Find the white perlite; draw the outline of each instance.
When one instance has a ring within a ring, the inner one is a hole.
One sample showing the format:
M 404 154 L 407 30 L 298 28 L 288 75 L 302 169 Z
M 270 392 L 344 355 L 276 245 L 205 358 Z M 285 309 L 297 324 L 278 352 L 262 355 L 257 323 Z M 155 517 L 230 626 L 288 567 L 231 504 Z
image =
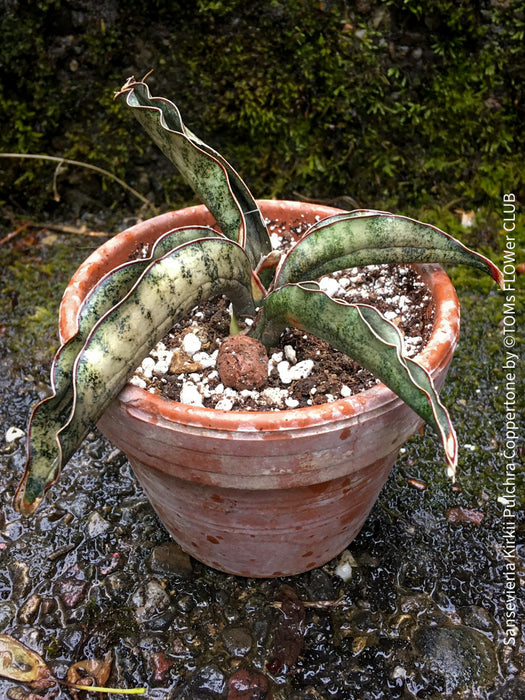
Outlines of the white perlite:
M 268 387 L 263 390 L 244 390 L 238 392 L 219 383 L 216 369 L 217 343 L 210 347 L 209 342 L 202 340 L 202 330 L 198 321 L 204 317 L 201 311 L 195 308 L 191 315 L 190 327 L 183 331 L 178 349 L 167 348 L 164 342 L 159 342 L 137 369 L 130 381 L 137 386 L 155 393 L 162 393 L 162 385 L 175 379 L 180 389 L 180 402 L 196 406 L 208 406 L 221 410 L 231 410 L 235 406 L 244 405 L 247 410 L 267 409 L 275 410 L 296 408 L 301 404 L 293 393 L 294 383 L 309 377 L 315 369 L 315 359 L 297 360 L 297 349 L 291 344 L 286 344 L 283 350 L 275 353 L 268 359 L 268 375 L 274 384 L 277 377 L 281 385 Z M 387 305 L 384 315 L 395 324 L 417 329 L 411 322 L 416 315 L 416 304 L 399 290 L 410 270 L 402 266 L 396 270 L 397 284 L 392 277 L 392 273 L 387 266 L 369 266 L 368 271 L 375 271 L 370 276 L 364 268 L 354 268 L 320 278 L 319 285 L 321 290 L 337 299 L 350 303 L 374 303 L 373 299 L 379 299 Z M 191 372 L 168 376 L 173 359 L 181 350 L 191 361 Z M 415 335 L 405 337 L 405 348 L 407 355 L 413 357 L 422 349 L 423 337 Z M 336 394 L 324 391 L 322 395 L 324 403 L 351 396 L 355 390 L 343 384 Z M 315 385 L 309 388 L 308 406 L 319 402 L 317 395 L 321 393 Z M 279 247 L 282 238 L 274 229 L 271 234 L 274 247 Z M 423 282 L 411 280 L 412 286 L 424 288 Z M 424 306 L 430 296 L 426 294 L 419 306 Z M 376 277 L 370 285 L 368 276 Z
M 281 382 L 286 385 L 291 383 L 296 380 L 303 379 L 309 376 L 313 370 L 314 364 L 313 360 L 307 359 L 309 360 L 304 360 L 294 365 L 290 365 L 290 361 L 284 360 L 280 361 L 277 365 L 277 369 Z
M 181 392 L 181 396 L 180 398 L 181 402 L 191 405 L 198 406 L 203 406 L 203 397 L 197 386 L 192 382 L 184 382 Z
M 352 577 L 352 569 L 357 567 L 358 565 L 355 559 L 349 550 L 345 550 L 341 555 L 337 566 L 334 573 L 344 581 L 349 581 Z
M 25 436 L 25 432 L 21 429 L 14 426 L 8 428 L 5 434 L 5 439 L 6 443 L 11 443 L 16 441 L 20 439 Z
M 182 348 L 185 353 L 191 357 L 201 350 L 202 345 L 201 341 L 198 336 L 194 333 L 190 332 L 184 336 L 182 343 Z

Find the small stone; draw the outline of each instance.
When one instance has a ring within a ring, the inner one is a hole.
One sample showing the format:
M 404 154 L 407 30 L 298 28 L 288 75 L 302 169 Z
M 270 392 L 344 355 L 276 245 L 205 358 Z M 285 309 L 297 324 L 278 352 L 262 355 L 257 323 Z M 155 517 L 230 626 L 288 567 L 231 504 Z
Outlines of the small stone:
M 209 354 L 205 352 L 198 352 L 193 355 L 193 360 L 196 365 L 198 363 L 203 369 L 206 368 L 214 367 L 216 363 L 216 359 L 218 351 L 215 351 L 215 353 Z
M 227 685 L 228 691 L 227 700 L 265 700 L 270 697 L 270 688 L 268 678 L 260 672 L 248 669 L 237 669 L 229 679 Z
M 447 509 L 445 514 L 449 522 L 468 522 L 473 524 L 478 527 L 480 526 L 485 516 L 482 512 L 471 509 L 459 507 Z
M 340 557 L 338 564 L 335 570 L 335 574 L 345 582 L 349 581 L 352 577 L 352 569 L 357 567 L 357 563 L 355 559 L 349 550 L 345 550 Z
M 292 366 L 291 367 L 287 360 L 278 363 L 277 368 L 281 382 L 284 384 L 289 384 L 293 381 L 307 378 L 312 371 L 314 364 L 313 360 L 304 360 Z
M 471 605 L 460 609 L 459 611 L 463 621 L 467 626 L 486 631 L 491 631 L 494 625 L 494 621 L 489 613 L 485 609 L 480 606 Z
M 320 280 L 319 285 L 320 289 L 328 295 L 332 297 L 336 295 L 340 290 L 340 286 L 337 280 L 330 277 L 325 277 Z
M 215 409 L 228 411 L 232 410 L 234 403 L 232 399 L 227 397 L 222 397 L 215 405 Z
M 194 359 L 181 349 L 176 349 L 171 356 L 169 366 L 169 372 L 172 374 L 180 374 L 200 371 L 202 369 L 202 365 L 196 358 Z
M 89 515 L 87 519 L 87 533 L 89 538 L 94 538 L 99 536 L 107 532 L 111 527 L 110 523 L 103 518 L 96 510 Z
M 200 351 L 202 346 L 201 340 L 199 338 L 195 333 L 190 332 L 185 335 L 182 342 L 182 348 L 185 353 L 191 357 L 196 353 Z
M 217 666 L 210 664 L 197 669 L 194 673 L 188 685 L 188 694 L 184 696 L 184 691 L 180 697 L 197 698 L 217 697 L 223 693 L 225 686 L 225 681 L 223 673 Z
M 14 426 L 11 426 L 6 432 L 5 436 L 5 440 L 8 444 L 16 441 L 20 439 L 25 436 L 25 432 L 21 429 Z
M 260 389 L 267 383 L 268 359 L 265 347 L 261 342 L 248 336 L 236 335 L 225 339 L 221 344 L 217 358 L 217 367 L 221 381 L 225 386 L 234 388 L 239 391 L 245 389 Z
M 267 404 L 272 404 L 278 407 L 284 407 L 284 402 L 288 396 L 288 390 L 277 387 L 269 387 L 263 390 L 261 396 L 269 403 Z
M 231 656 L 238 657 L 243 657 L 251 650 L 253 643 L 251 635 L 245 628 L 239 627 L 231 627 L 224 630 L 222 637 L 224 645 Z
M 84 595 L 87 585 L 86 581 L 74 577 L 59 579 L 56 583 L 56 592 L 64 606 L 67 608 L 73 608 L 81 601 Z
M 170 575 L 176 575 L 185 577 L 192 574 L 192 564 L 189 556 L 176 542 L 171 542 L 166 544 L 160 545 L 154 548 L 149 558 L 148 563 L 151 570 L 156 573 Z
M 439 690 L 448 696 L 457 690 L 491 680 L 497 674 L 497 660 L 493 647 L 489 641 L 482 633 L 461 625 L 454 626 L 425 626 L 418 629 L 412 637 L 412 641 L 416 650 L 420 654 L 423 665 L 437 678 L 440 685 Z
M 287 360 L 292 364 L 296 364 L 297 360 L 297 357 L 295 349 L 290 345 L 289 344 L 284 346 L 284 354 Z
M 158 581 L 151 579 L 144 584 L 132 595 L 131 600 L 135 608 L 135 617 L 139 622 L 143 622 L 161 612 L 167 608 L 170 602 L 169 596 Z
M 10 573 L 12 585 L 12 596 L 14 600 L 24 598 L 29 592 L 32 586 L 32 581 L 29 574 L 29 568 L 27 563 L 20 561 L 13 561 L 10 567 Z
M 155 365 L 155 360 L 151 357 L 147 356 L 141 363 L 141 368 L 143 375 L 147 378 L 152 378 L 153 372 Z
M 39 608 L 41 603 L 41 596 L 34 594 L 29 597 L 21 607 L 19 611 L 18 618 L 21 623 L 26 625 L 32 623 L 36 617 Z
M 130 383 L 137 387 L 142 389 L 146 389 L 147 385 L 146 381 L 138 376 L 135 375 L 130 378 L 129 383 Z
M 14 604 L 10 602 L 2 602 L 0 605 L 0 632 L 6 628 L 14 617 L 16 613 L 16 608 Z

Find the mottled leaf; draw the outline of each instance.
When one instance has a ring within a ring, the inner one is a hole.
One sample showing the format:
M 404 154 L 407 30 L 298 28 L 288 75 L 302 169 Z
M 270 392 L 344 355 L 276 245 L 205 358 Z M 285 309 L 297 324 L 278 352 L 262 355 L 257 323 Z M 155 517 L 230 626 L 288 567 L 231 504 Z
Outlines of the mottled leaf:
M 405 356 L 403 338 L 397 327 L 384 318 L 375 308 L 362 304 L 349 304 L 332 299 L 311 284 L 307 285 L 286 285 L 268 296 L 255 329 L 250 333 L 269 346 L 273 345 L 284 328 L 290 325 L 317 335 L 358 362 L 382 381 L 438 432 L 441 438 L 449 466 L 449 475 L 454 478 L 457 459 L 457 439 L 447 411 L 440 400 L 429 373 L 414 360 Z
M 126 296 L 153 260 L 160 258 L 179 246 L 194 240 L 213 237 L 217 239 L 218 235 L 213 229 L 205 227 L 189 227 L 169 231 L 157 240 L 146 258 L 127 262 L 107 273 L 89 293 L 84 300 L 77 317 L 77 333 L 61 346 L 55 356 L 51 370 L 51 385 L 53 394 L 42 401 L 34 408 L 29 423 L 27 438 L 28 461 L 32 461 L 36 470 L 39 461 L 47 465 L 56 465 L 57 472 L 49 477 L 53 479 L 58 475 L 61 453 L 65 446 L 60 444 L 56 437 L 61 428 L 68 420 L 73 410 L 74 394 L 74 386 L 72 381 L 74 364 L 89 334 L 98 320 Z
M 332 216 L 313 225 L 283 259 L 276 274 L 275 288 L 288 283 L 314 279 L 326 274 L 352 267 L 376 264 L 438 263 L 463 264 L 477 268 L 489 274 L 501 285 L 502 279 L 500 271 L 490 260 L 468 248 L 448 234 L 430 225 L 406 217 L 375 211 L 360 210 Z
M 144 356 L 169 329 L 195 306 L 218 294 L 225 294 L 231 298 L 236 313 L 252 315 L 255 311 L 251 294 L 251 271 L 249 262 L 241 247 L 222 237 L 194 241 L 178 247 L 173 251 L 150 263 L 138 281 L 120 302 L 101 317 L 88 335 L 74 363 L 72 380 L 73 400 L 70 415 L 66 417 L 63 405 L 58 401 L 57 414 L 49 410 L 49 426 L 46 439 L 40 439 L 45 427 L 42 421 L 37 432 L 38 442 L 33 442 L 31 426 L 28 438 L 28 457 L 25 472 L 15 498 L 16 507 L 24 516 L 34 512 L 48 487 L 59 475 L 62 465 L 67 462 L 87 433 L 119 392 Z M 59 419 L 63 422 L 57 430 Z
M 184 124 L 177 106 L 166 98 L 152 97 L 148 85 L 130 77 L 116 96 L 125 98 L 126 105 L 131 108 L 135 116 L 165 155 L 173 162 L 190 185 L 215 217 L 225 235 L 245 248 L 254 270 L 261 259 L 271 252 L 271 245 L 264 219 L 252 195 L 236 171 L 222 156 L 191 132 Z

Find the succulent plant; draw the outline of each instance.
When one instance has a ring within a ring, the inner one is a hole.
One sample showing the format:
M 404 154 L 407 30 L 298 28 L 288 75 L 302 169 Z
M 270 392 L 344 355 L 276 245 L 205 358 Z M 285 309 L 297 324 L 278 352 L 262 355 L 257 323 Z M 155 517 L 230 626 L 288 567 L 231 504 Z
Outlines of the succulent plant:
M 306 330 L 330 342 L 380 379 L 436 430 L 443 444 L 450 476 L 454 478 L 457 459 L 457 439 L 451 421 L 427 371 L 404 351 L 403 339 L 397 327 L 370 305 L 345 303 L 327 296 L 314 281 L 322 275 L 351 267 L 375 264 L 442 263 L 471 265 L 489 274 L 501 285 L 501 272 L 489 260 L 433 226 L 409 218 L 376 210 L 359 210 L 337 214 L 315 223 L 281 259 L 273 253 L 267 226 L 253 196 L 231 165 L 184 126 L 177 106 L 165 98 L 152 97 L 146 83 L 130 77 L 118 94 L 164 153 L 173 162 L 213 215 L 221 231 L 205 227 L 179 228 L 167 233 L 156 242 L 147 259 L 133 260 L 112 270 L 92 289 L 82 305 L 77 322 L 78 332 L 57 351 L 51 370 L 52 394 L 33 409 L 28 428 L 26 469 L 15 498 L 16 507 L 24 516 L 32 513 L 85 436 L 128 380 L 147 352 L 196 305 L 217 295 L 226 295 L 232 301 L 234 317 L 254 319 L 247 333 L 271 347 L 287 325 Z

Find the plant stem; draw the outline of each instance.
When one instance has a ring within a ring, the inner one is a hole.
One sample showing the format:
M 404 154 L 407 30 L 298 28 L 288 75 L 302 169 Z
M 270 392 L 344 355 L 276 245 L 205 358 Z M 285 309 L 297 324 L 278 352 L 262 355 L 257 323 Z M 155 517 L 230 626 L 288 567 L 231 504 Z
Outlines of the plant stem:
M 90 692 L 96 692 L 112 694 L 137 695 L 142 695 L 146 693 L 146 688 L 134 688 L 130 689 L 114 688 L 94 686 L 90 686 L 73 683 L 60 679 L 55 679 L 62 685 L 68 688 Z

